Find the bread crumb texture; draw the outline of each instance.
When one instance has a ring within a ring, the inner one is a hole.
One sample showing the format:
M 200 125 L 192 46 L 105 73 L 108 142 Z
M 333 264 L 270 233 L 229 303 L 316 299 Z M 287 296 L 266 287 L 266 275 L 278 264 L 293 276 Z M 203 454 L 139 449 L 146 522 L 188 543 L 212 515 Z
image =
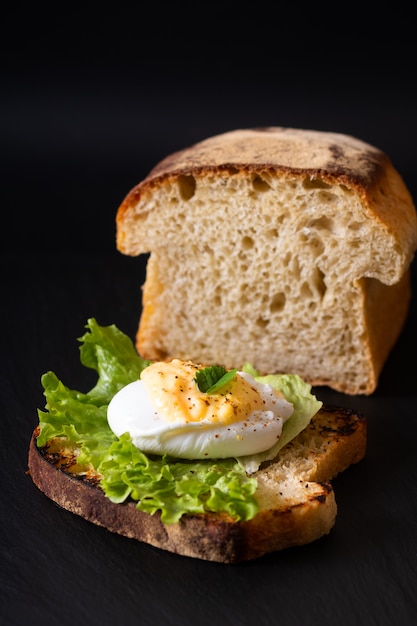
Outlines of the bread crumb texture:
M 410 298 L 409 268 L 417 245 L 417 224 L 415 207 L 403 181 L 384 153 L 355 139 L 341 135 L 282 129 L 237 131 L 217 137 L 172 156 L 159 164 L 146 180 L 131 191 L 118 211 L 118 249 L 129 255 L 150 253 L 143 293 L 143 310 L 136 344 L 143 357 L 155 359 L 171 356 L 236 368 L 249 361 L 262 373 L 275 372 L 297 373 L 313 384 L 323 384 L 348 393 L 370 393 L 375 389 L 380 371 L 405 322 Z

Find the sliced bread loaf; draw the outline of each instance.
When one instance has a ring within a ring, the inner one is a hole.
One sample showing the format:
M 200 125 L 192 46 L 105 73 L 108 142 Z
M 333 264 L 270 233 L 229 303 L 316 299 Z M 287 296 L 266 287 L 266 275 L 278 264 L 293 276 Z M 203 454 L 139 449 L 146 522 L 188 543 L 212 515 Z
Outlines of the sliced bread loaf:
M 143 357 L 156 360 L 173 356 L 198 362 L 223 364 L 229 369 L 250 361 L 259 372 L 296 373 L 312 385 L 326 385 L 349 394 L 369 394 L 375 390 L 381 370 L 402 328 L 408 312 L 410 296 L 409 268 L 417 245 L 417 220 L 415 208 L 402 178 L 382 151 L 357 139 L 341 134 L 273 127 L 253 130 L 238 130 L 213 137 L 164 159 L 125 199 L 117 214 L 117 246 L 126 255 L 150 253 L 143 293 L 143 307 L 137 337 L 137 349 Z

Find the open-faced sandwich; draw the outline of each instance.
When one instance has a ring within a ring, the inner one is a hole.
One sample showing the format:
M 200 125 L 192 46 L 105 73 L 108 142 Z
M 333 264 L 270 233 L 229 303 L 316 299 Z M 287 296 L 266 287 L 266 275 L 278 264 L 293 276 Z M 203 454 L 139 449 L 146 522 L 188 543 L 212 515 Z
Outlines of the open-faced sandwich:
M 98 373 L 97 385 L 86 393 L 69 389 L 50 371 L 41 378 L 47 403 L 44 410 L 39 410 L 39 425 L 34 431 L 29 450 L 29 471 L 34 482 L 46 495 L 64 508 L 112 531 L 178 554 L 227 563 L 257 558 L 266 553 L 310 542 L 328 533 L 334 525 L 337 508 L 329 480 L 364 457 L 366 446 L 366 423 L 364 418 L 350 411 L 332 407 L 324 408 L 311 392 L 311 388 L 296 375 L 261 376 L 248 364 L 239 371 L 215 367 L 204 367 L 177 359 L 167 362 L 148 362 L 138 355 L 130 339 L 114 326 L 103 327 L 90 318 L 81 346 L 81 362 Z

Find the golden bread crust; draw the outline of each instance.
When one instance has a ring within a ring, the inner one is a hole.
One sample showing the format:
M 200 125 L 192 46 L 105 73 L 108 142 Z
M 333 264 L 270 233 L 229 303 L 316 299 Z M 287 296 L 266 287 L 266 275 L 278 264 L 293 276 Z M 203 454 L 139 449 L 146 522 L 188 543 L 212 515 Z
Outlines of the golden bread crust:
M 190 175 L 198 177 L 216 174 L 220 176 L 241 171 L 246 173 L 267 172 L 271 175 L 305 177 L 306 173 L 312 178 L 316 177 L 330 184 L 341 184 L 356 191 L 361 197 L 367 210 L 376 218 L 397 231 L 402 229 L 405 224 L 415 229 L 415 213 L 412 200 L 407 188 L 386 154 L 378 148 L 349 135 L 338 133 L 280 127 L 267 127 L 254 129 L 240 129 L 214 136 L 168 156 L 157 164 L 143 181 L 131 190 L 119 208 L 117 218 L 119 229 L 118 247 L 121 251 L 130 254 L 123 246 L 123 223 L 125 211 L 138 204 L 142 193 L 147 193 L 160 186 L 166 178 L 176 179 Z M 384 203 L 374 202 L 381 188 L 388 186 L 395 199 L 395 211 L 383 211 Z

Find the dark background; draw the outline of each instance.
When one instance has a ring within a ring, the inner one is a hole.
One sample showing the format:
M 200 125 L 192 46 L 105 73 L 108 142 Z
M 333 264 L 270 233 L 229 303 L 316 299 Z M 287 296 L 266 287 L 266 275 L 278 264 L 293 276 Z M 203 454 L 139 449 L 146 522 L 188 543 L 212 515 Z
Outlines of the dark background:
M 315 7 L 273 10 L 274 4 L 249 5 L 244 11 L 238 3 L 213 2 L 200 11 L 195 3 L 156 2 L 133 10 L 101 5 L 96 12 L 86 2 L 81 9 L 64 3 L 64 8 L 41 13 L 39 6 L 16 2 L 3 18 L 1 29 L 2 61 L 1 133 L 2 153 L 2 202 L 8 230 L 3 244 L 12 250 L 65 249 L 112 252 L 114 248 L 114 214 L 125 194 L 164 156 L 210 135 L 240 127 L 277 125 L 347 132 L 386 150 L 414 192 L 413 158 L 417 137 L 415 85 L 415 32 L 410 19 L 392 10 L 384 21 L 367 22 L 345 6 L 341 16 L 323 14 Z
M 417 617 L 416 420 L 416 304 L 414 298 L 406 327 L 383 372 L 377 392 L 372 397 L 346 397 L 322 388 L 319 398 L 358 409 L 368 416 L 369 438 L 367 459 L 334 481 L 340 513 L 332 535 L 312 545 L 269 556 L 253 563 L 229 567 L 178 557 L 112 535 L 58 509 L 35 488 L 26 474 L 28 442 L 43 403 L 40 375 L 51 368 L 69 386 L 88 389 L 94 378 L 80 367 L 77 341 L 89 316 L 103 324 L 114 323 L 133 338 L 140 314 L 140 293 L 146 258 L 125 258 L 115 250 L 115 214 L 126 193 L 165 155 L 213 134 L 242 127 L 277 125 L 349 133 L 386 151 L 413 193 L 417 197 L 414 151 L 417 144 L 414 23 L 396 7 L 365 19 L 361 7 L 308 5 L 217 3 L 156 3 L 126 8 L 120 5 L 64 4 L 45 10 L 37 4 L 16 3 L 3 9 L 0 29 L 1 75 L 0 128 L 2 271 L 0 402 L 2 421 L 0 617 L 2 624 L 86 623 L 91 624 L 277 624 L 413 624 Z

